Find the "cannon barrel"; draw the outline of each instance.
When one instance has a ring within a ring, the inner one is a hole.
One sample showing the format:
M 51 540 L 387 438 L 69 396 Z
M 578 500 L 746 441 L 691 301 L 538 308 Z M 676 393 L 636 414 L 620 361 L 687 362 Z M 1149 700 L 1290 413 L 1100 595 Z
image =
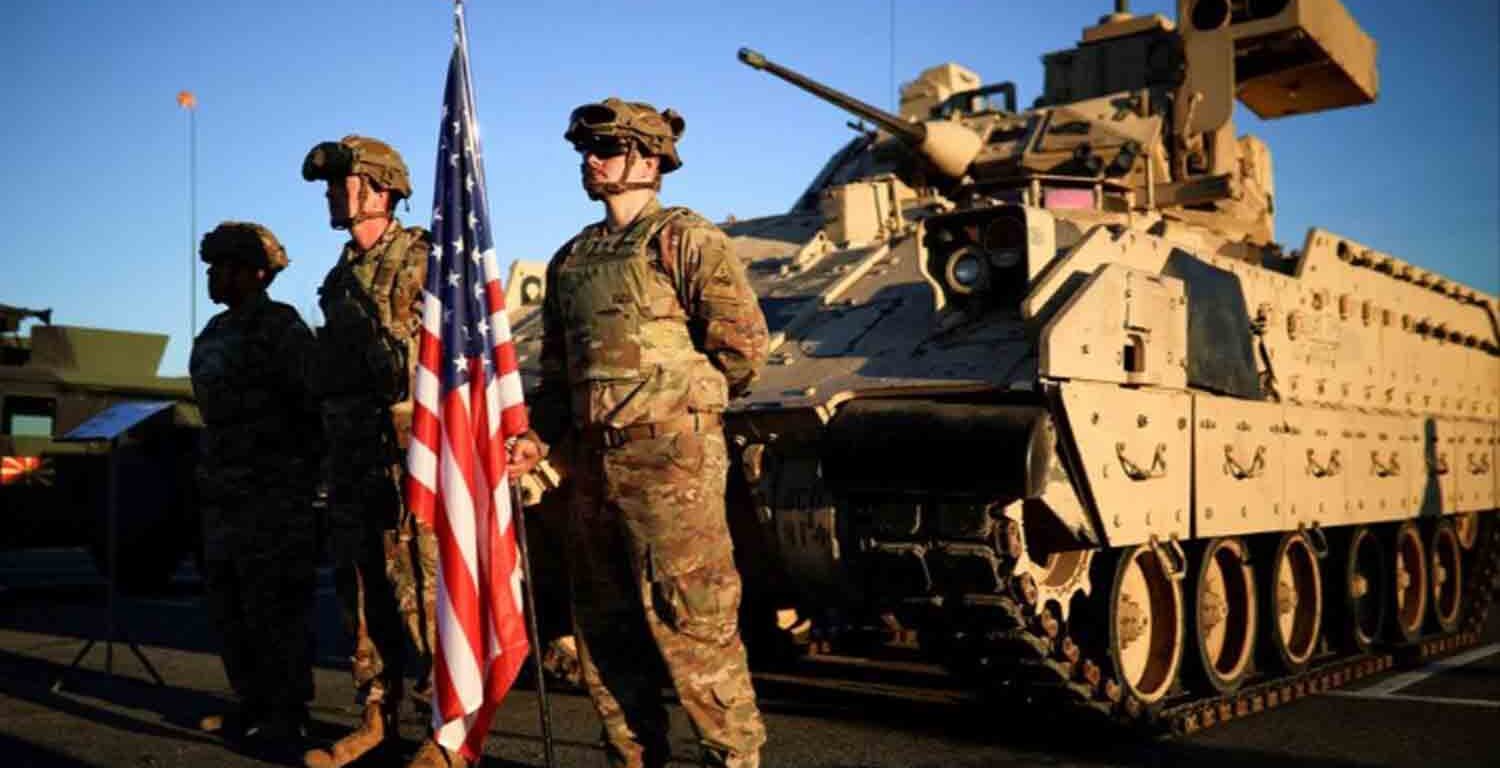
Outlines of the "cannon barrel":
M 921 146 L 927 137 L 926 125 L 918 123 L 912 123 L 846 94 L 810 79 L 799 73 L 772 62 L 758 52 L 748 48 L 741 48 L 738 53 L 739 60 L 753 68 L 765 71 L 886 130 L 912 146 Z

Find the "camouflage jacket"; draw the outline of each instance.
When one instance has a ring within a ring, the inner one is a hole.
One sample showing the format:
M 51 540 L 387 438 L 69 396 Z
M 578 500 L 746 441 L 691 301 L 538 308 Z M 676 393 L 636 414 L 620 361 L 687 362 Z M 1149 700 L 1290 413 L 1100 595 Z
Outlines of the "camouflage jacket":
M 190 357 L 190 373 L 194 391 L 205 425 L 199 471 L 200 485 L 205 502 L 212 503 L 228 497 L 255 497 L 282 489 L 290 494 L 310 494 L 317 477 L 321 440 L 321 424 L 308 376 L 314 357 L 314 337 L 292 306 L 273 301 L 263 292 L 241 306 L 215 315 L 195 340 Z
M 416 361 L 421 319 L 422 292 L 430 249 L 430 235 L 420 227 L 404 228 L 394 217 L 383 235 L 368 251 L 361 251 L 351 239 L 319 289 L 319 302 L 325 322 L 318 335 L 318 390 L 323 397 L 368 399 L 387 405 L 405 400 L 409 393 L 411 371 Z
M 724 232 L 686 208 L 662 208 L 654 199 L 629 226 L 611 233 L 602 222 L 587 227 L 555 253 L 548 266 L 546 294 L 542 310 L 541 382 L 531 398 L 534 428 L 543 442 L 555 442 L 568 428 L 619 427 L 662 421 L 693 412 L 721 412 L 730 396 L 746 389 L 764 363 L 769 349 L 766 322 L 740 262 L 735 256 Z

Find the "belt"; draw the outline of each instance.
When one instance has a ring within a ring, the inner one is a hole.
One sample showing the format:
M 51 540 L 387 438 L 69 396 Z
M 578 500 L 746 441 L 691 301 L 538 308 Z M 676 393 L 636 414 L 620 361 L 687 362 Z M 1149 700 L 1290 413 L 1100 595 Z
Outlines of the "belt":
M 584 438 L 589 445 L 613 448 L 635 440 L 651 439 L 686 432 L 704 433 L 722 426 L 722 416 L 714 413 L 694 413 L 687 415 L 658 422 L 633 425 L 617 429 L 609 428 L 588 428 L 583 431 Z

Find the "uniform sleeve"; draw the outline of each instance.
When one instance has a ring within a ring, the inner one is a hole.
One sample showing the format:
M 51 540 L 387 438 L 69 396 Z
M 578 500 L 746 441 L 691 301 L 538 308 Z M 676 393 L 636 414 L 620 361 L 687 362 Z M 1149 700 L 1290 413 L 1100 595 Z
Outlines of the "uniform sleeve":
M 530 409 L 529 421 L 538 438 L 549 445 L 559 441 L 572 421 L 571 400 L 567 379 L 565 340 L 556 284 L 556 272 L 564 257 L 570 251 L 571 241 L 552 257 L 547 268 L 546 283 L 541 315 L 543 329 L 539 362 L 541 371 L 538 385 L 528 398 Z
M 731 396 L 742 395 L 758 375 L 767 360 L 769 336 L 765 319 L 757 297 L 750 285 L 743 264 L 734 254 L 729 239 L 721 230 L 705 221 L 699 220 L 680 227 L 673 225 L 665 232 L 669 242 L 663 247 L 663 267 L 674 282 L 680 299 L 689 316 L 689 326 L 695 343 L 725 375 Z
M 405 254 L 392 288 L 392 312 L 403 321 L 393 322 L 390 330 L 395 337 L 413 347 L 411 351 L 415 353 L 414 344 L 420 333 L 423 304 L 423 294 L 431 249 L 429 237 L 424 231 L 422 236 L 412 241 Z M 414 353 L 410 361 L 415 362 Z

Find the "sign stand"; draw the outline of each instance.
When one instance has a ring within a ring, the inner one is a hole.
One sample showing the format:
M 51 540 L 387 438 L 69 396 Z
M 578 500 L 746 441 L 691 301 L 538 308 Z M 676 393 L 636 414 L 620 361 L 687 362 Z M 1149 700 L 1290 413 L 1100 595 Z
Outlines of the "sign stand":
M 103 443 L 107 446 L 106 535 L 106 557 L 107 561 L 105 623 L 105 673 L 113 676 L 113 646 L 118 638 L 135 655 L 158 686 L 165 686 L 164 680 L 140 649 L 128 636 L 116 617 L 116 601 L 117 523 L 119 508 L 119 446 L 129 430 L 173 406 L 173 402 L 130 402 L 117 404 L 96 415 L 62 437 L 57 438 L 59 442 Z M 89 638 L 67 667 L 57 675 L 50 689 L 55 693 L 62 689 L 70 673 L 74 671 L 97 642 L 99 638 Z

